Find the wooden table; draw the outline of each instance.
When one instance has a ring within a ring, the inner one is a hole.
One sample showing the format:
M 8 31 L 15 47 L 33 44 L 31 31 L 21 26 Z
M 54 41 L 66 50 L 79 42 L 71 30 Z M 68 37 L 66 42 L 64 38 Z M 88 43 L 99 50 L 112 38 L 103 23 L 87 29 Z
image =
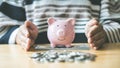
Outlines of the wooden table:
M 94 62 L 78 63 L 47 63 L 41 64 L 43 63 L 37 63 L 33 62 L 33 61 L 30 57 L 33 52 L 34 52 L 36 51 L 31 51 L 27 52 L 22 49 L 19 45 L 0 45 L 0 68 L 120 68 L 120 43 L 115 43 L 117 44 L 105 44 L 103 49 L 99 50 L 95 51 L 97 50 L 79 50 L 79 51 L 92 53 L 97 55 L 96 60 Z

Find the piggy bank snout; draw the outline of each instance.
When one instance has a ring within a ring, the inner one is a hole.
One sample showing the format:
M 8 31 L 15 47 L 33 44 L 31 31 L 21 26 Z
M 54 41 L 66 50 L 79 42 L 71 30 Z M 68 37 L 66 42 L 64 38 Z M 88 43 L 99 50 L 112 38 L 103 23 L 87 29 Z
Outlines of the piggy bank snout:
M 57 32 L 57 36 L 62 37 L 66 36 L 65 35 L 65 30 L 61 29 L 60 28 Z

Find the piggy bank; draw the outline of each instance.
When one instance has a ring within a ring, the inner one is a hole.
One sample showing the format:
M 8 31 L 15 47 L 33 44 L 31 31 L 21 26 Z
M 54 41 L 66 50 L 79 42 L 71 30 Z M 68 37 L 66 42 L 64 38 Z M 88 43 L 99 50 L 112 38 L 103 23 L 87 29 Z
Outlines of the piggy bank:
M 50 18 L 49 17 L 47 21 L 48 23 L 48 29 L 47 33 L 48 39 L 50 42 L 51 47 L 53 48 L 59 45 L 60 47 L 60 45 L 63 46 L 67 47 L 71 47 L 71 43 L 73 42 L 75 36 L 74 27 L 75 23 L 75 19 L 73 18 L 69 18 L 66 20 L 54 19 L 56 18 L 51 17 Z

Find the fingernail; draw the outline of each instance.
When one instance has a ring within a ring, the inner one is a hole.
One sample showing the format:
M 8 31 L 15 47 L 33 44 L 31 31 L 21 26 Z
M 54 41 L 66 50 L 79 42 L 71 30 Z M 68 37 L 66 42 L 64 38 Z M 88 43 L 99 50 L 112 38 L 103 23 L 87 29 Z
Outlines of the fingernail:
M 26 33 L 26 37 L 29 37 L 29 33 Z
M 97 50 L 97 47 L 93 47 L 94 50 Z
M 29 42 L 29 38 L 27 38 L 26 41 L 27 44 Z
M 30 47 L 28 44 L 25 50 L 28 51 Z
M 93 48 L 93 46 L 94 45 L 90 44 L 90 47 Z

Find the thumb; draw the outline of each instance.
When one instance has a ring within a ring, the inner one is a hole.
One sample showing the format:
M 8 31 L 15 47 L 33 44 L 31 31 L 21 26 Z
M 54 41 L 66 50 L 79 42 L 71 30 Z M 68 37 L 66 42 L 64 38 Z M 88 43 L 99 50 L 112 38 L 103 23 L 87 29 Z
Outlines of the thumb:
M 24 26 L 25 30 L 26 28 L 26 33 L 27 35 L 25 36 L 29 37 L 30 35 L 29 29 L 31 26 L 31 22 L 29 21 L 25 21 Z
M 25 24 L 26 28 L 34 29 L 35 25 L 30 21 L 25 21 Z
M 37 26 L 30 21 L 25 21 L 25 24 L 26 28 L 30 31 L 28 32 L 33 31 L 37 33 L 38 33 L 38 31 Z
M 37 26 L 30 21 L 25 21 L 26 28 L 27 28 L 29 32 L 29 36 L 30 38 L 35 39 L 36 38 L 38 34 L 38 30 Z

